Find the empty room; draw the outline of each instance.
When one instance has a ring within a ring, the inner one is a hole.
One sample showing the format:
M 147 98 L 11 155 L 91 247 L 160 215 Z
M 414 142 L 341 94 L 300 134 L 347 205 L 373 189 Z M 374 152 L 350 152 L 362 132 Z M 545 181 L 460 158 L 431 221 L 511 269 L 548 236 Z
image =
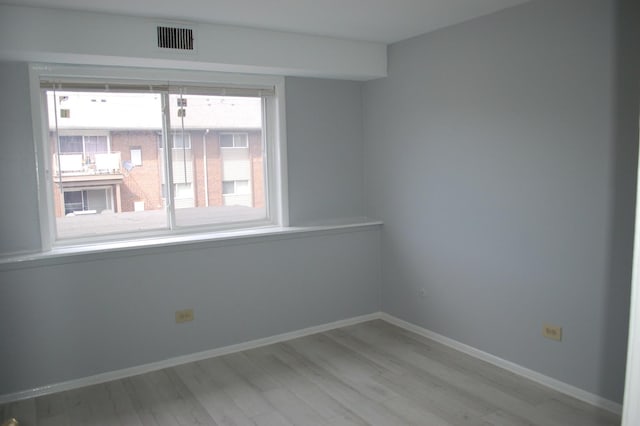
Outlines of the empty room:
M 185 1 L 0 0 L 0 147 L 0 425 L 501 425 L 581 426 L 640 425 L 640 284 L 636 210 L 640 89 L 640 5 L 634 0 L 521 0 Z

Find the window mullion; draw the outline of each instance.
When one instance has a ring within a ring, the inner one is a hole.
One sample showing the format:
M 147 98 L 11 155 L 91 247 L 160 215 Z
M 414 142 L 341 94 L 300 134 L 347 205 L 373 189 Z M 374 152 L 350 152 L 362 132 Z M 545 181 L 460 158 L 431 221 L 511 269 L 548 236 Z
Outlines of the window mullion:
M 164 183 L 166 190 L 166 205 L 168 217 L 168 223 L 169 229 L 173 230 L 176 228 L 175 207 L 174 199 L 175 193 L 172 182 L 173 182 L 172 138 L 170 136 L 170 110 L 169 93 L 165 91 L 166 92 L 162 92 L 162 112 L 163 116 L 162 123 L 162 137 L 164 149 L 164 165 L 165 169 L 164 178 Z
M 270 150 L 271 145 L 267 141 L 272 137 L 270 132 L 272 131 L 269 126 L 267 100 L 264 96 L 261 100 L 262 108 L 262 122 L 261 143 L 262 156 L 267 167 L 263 168 L 262 172 L 263 174 L 264 190 L 267 195 L 264 200 L 267 217 L 272 220 L 274 220 L 274 202 L 273 198 L 275 193 L 274 189 L 274 180 L 272 179 L 273 167 L 274 166 Z M 247 146 L 249 146 L 249 137 L 247 134 Z

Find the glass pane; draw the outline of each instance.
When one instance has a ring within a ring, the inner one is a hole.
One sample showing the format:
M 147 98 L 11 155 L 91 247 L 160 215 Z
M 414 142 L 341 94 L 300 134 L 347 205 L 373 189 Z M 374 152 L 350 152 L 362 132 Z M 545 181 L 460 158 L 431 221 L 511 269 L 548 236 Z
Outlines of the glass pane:
M 243 148 L 249 147 L 248 146 L 248 135 L 245 133 L 234 134 L 234 147 Z
M 83 154 L 83 136 L 59 136 L 59 140 L 60 150 L 61 153 L 78 153 Z
M 189 133 L 178 132 L 173 134 L 173 148 L 176 149 L 184 148 L 189 149 L 191 148 L 190 135 Z
M 57 238 L 64 239 L 167 228 L 167 217 L 164 198 L 161 191 L 164 163 L 159 143 L 162 127 L 161 94 L 153 93 L 46 91 L 50 146 L 53 175 L 54 214 L 56 219 Z M 139 166 L 131 168 L 132 160 Z M 57 120 L 58 129 L 54 128 Z
M 134 147 L 136 148 L 131 148 L 130 153 L 130 161 L 132 166 L 141 166 L 142 164 L 142 151 L 140 147 Z
M 235 182 L 233 181 L 223 181 L 223 186 L 222 191 L 223 195 L 233 194 L 235 191 Z
M 68 191 L 64 193 L 64 202 L 65 214 L 69 214 L 75 211 L 84 211 L 84 205 L 83 201 L 84 199 L 83 195 L 83 191 Z
M 249 194 L 250 192 L 249 181 L 247 180 L 237 180 L 239 181 L 235 181 L 235 190 L 236 194 Z
M 95 161 L 95 154 L 100 153 L 109 153 L 108 142 L 106 136 L 84 136 L 84 151 L 85 157 L 89 159 L 93 162 Z
M 175 185 L 175 195 L 176 199 L 181 198 L 192 198 L 193 196 L 191 183 L 180 183 Z
M 233 147 L 234 145 L 234 139 L 233 134 L 220 134 L 219 138 L 220 142 L 220 147 L 228 148 L 229 147 Z
M 191 183 L 190 198 L 175 198 L 176 225 L 188 226 L 233 223 L 266 219 L 267 215 L 265 195 L 266 191 L 263 149 L 262 99 L 257 97 L 238 97 L 189 94 L 181 97 L 187 100 L 185 107 L 177 107 L 180 95 L 170 95 L 170 120 L 172 132 L 184 134 L 184 140 L 189 142 L 188 147 L 172 150 L 173 184 Z

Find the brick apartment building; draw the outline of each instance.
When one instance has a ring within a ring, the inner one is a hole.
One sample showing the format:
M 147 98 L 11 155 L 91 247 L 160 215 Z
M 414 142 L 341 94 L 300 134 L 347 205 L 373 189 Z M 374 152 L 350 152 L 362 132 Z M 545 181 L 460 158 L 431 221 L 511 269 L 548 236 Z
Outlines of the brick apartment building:
M 128 111 L 115 111 L 118 101 L 117 97 L 82 93 L 66 93 L 59 97 L 67 108 L 49 108 L 50 123 L 55 122 L 51 114 L 58 114 L 57 129 L 50 128 L 51 149 L 54 174 L 54 199 L 56 216 L 129 212 L 163 209 L 167 202 L 161 117 L 143 111 L 157 111 L 141 105 L 135 106 L 135 118 L 123 115 Z M 259 101 L 234 98 L 207 97 L 187 98 L 186 116 L 180 117 L 172 110 L 171 123 L 172 130 L 168 136 L 172 151 L 172 184 L 176 208 L 230 206 L 264 207 L 265 199 L 262 131 Z

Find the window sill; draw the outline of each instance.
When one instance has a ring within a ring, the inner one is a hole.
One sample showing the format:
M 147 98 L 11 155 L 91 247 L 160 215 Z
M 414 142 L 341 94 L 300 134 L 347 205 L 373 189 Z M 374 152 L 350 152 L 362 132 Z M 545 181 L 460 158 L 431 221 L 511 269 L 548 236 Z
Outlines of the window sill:
M 46 252 L 32 253 L 0 258 L 0 271 L 46 266 L 136 255 L 145 255 L 169 251 L 195 250 L 205 248 L 226 246 L 295 238 L 300 238 L 310 235 L 332 234 L 359 231 L 378 228 L 384 223 L 366 218 L 359 218 L 346 221 L 338 221 L 327 223 L 287 227 L 273 226 L 248 229 L 159 237 L 126 241 L 108 242 L 82 245 L 58 247 Z

